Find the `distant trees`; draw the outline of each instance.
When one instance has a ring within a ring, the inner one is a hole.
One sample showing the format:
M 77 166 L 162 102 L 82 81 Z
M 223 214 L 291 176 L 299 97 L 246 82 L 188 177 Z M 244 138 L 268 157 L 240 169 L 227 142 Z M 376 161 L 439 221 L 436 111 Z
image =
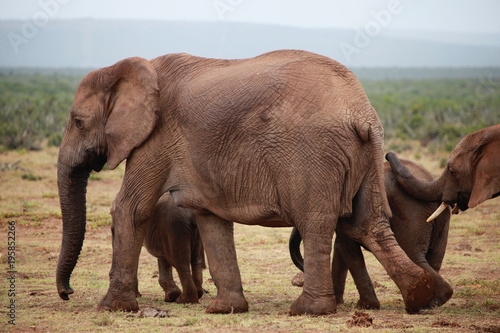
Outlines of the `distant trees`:
M 500 83 L 498 71 L 493 71 L 494 75 L 484 79 L 386 79 L 388 74 L 396 76 L 397 72 L 378 70 L 370 72 L 367 79 L 362 79 L 362 83 L 373 105 L 378 112 L 384 126 L 386 139 L 397 138 L 403 140 L 419 140 L 422 145 L 432 144 L 441 149 L 451 150 L 462 137 L 478 129 L 500 123 Z M 0 145 L 3 149 L 39 149 L 46 145 L 59 145 L 75 91 L 84 74 L 63 74 L 56 72 L 34 74 L 24 71 L 9 73 L 0 71 Z M 421 69 L 420 77 L 433 77 L 432 69 Z M 455 74 L 454 70 L 450 68 L 451 74 Z M 377 75 L 385 80 L 376 79 Z
M 46 75 L 34 74 L 8 74 L 2 73 L 0 77 L 0 134 L 1 144 L 4 149 L 15 149 L 19 148 L 32 149 L 40 149 L 44 143 L 51 145 L 59 145 L 71 105 L 74 93 L 81 77 L 59 75 L 55 74 Z
M 462 137 L 472 132 L 485 127 L 500 123 L 500 81 L 492 79 L 435 79 L 433 80 L 406 80 L 378 81 L 372 80 L 362 82 L 373 105 L 378 112 L 384 126 L 386 138 L 393 138 L 419 140 L 424 147 L 430 143 L 450 151 Z

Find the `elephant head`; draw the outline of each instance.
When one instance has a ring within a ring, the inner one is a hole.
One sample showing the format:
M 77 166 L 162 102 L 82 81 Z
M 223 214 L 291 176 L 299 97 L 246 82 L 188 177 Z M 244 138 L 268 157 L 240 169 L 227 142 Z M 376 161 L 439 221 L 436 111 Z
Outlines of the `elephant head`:
M 141 58 L 130 58 L 119 62 L 112 66 L 93 71 L 84 78 L 76 92 L 64 133 L 58 157 L 58 166 L 57 177 L 63 224 L 62 245 L 56 273 L 56 282 L 59 295 L 66 300 L 73 291 L 69 285 L 69 278 L 76 264 L 83 243 L 86 221 L 86 190 L 88 178 L 92 170 L 99 172 L 107 161 L 109 169 L 113 169 L 131 154 L 133 150 L 146 140 L 156 123 L 157 116 L 159 92 L 156 73 L 149 61 Z
M 419 199 L 429 201 L 439 201 L 443 203 L 428 220 L 432 220 L 450 205 L 463 211 L 476 206 L 486 200 L 495 197 L 500 194 L 500 146 L 500 125 L 495 125 L 465 136 L 452 151 L 446 167 L 440 177 L 430 182 L 420 181 L 409 172 L 398 158 L 394 152 L 389 152 L 386 157 L 401 186 L 410 194 Z

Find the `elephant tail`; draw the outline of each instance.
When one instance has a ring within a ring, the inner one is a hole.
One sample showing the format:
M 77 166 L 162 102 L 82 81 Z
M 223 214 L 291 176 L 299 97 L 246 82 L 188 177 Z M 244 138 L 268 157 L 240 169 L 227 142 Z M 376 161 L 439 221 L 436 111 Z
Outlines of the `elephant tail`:
M 384 131 L 378 118 L 376 122 L 365 122 L 357 125 L 355 129 L 362 142 L 369 143 L 376 175 L 376 182 L 375 186 L 379 188 L 373 188 L 373 193 L 379 193 L 380 201 L 377 205 L 381 207 L 382 212 L 386 215 L 387 218 L 391 218 L 392 214 L 387 197 L 384 178 L 384 150 L 383 145 Z M 372 108 L 374 114 L 376 115 L 376 111 Z
M 290 236 L 289 243 L 289 250 L 291 258 L 296 267 L 303 272 L 304 270 L 304 260 L 300 251 L 300 244 L 302 239 L 300 234 L 297 228 L 295 227 L 294 226 Z

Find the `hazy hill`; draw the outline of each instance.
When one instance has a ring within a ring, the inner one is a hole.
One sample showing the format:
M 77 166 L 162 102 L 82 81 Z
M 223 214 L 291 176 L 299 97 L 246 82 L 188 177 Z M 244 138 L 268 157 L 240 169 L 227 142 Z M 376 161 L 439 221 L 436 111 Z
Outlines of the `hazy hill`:
M 147 58 L 174 52 L 185 52 L 206 57 L 238 58 L 250 57 L 267 51 L 284 48 L 304 49 L 329 56 L 351 67 L 469 67 L 500 66 L 500 35 L 481 35 L 433 34 L 414 32 L 400 33 L 383 29 L 379 35 L 362 39 L 359 31 L 331 29 L 306 29 L 293 27 L 223 22 L 110 21 L 109 20 L 53 20 L 41 28 L 28 21 L 0 21 L 0 67 L 103 67 L 128 56 L 141 56 Z

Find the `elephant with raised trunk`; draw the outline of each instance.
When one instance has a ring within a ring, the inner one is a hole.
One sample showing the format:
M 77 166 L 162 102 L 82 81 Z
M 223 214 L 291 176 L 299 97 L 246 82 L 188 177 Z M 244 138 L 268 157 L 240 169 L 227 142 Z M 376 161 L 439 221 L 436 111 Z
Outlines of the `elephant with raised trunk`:
M 205 267 L 204 251 L 194 217 L 191 210 L 177 207 L 170 194 L 166 193 L 161 197 L 156 206 L 151 219 L 146 222 L 144 245 L 149 253 L 158 259 L 159 282 L 165 293 L 165 302 L 190 303 L 198 303 L 198 299 L 203 295 L 204 291 L 202 287 L 202 272 Z M 172 267 L 176 268 L 182 287 L 182 292 L 174 281 L 172 273 Z
M 144 239 L 144 227 L 161 195 L 169 191 L 177 206 L 192 209 L 208 260 L 209 269 L 218 292 L 207 308 L 208 313 L 248 312 L 248 304 L 243 294 L 233 237 L 233 221 L 250 225 L 295 226 L 304 238 L 305 254 L 305 272 L 303 292 L 291 307 L 290 314 L 325 314 L 335 312 L 336 306 L 331 284 L 330 259 L 333 235 L 338 219 L 351 216 L 353 222 L 346 230 L 350 237 L 364 244 L 372 251 L 401 290 L 407 309 L 414 311 L 433 303 L 434 279 L 431 275 L 412 262 L 396 242 L 389 225 L 390 210 L 383 185 L 383 128 L 358 79 L 344 66 L 326 57 L 299 50 L 280 50 L 247 59 L 227 60 L 203 58 L 185 54 L 168 54 L 154 59 L 130 58 L 88 74 L 78 87 L 63 137 L 58 159 L 58 182 L 63 224 L 62 247 L 57 269 L 56 280 L 59 296 L 66 300 L 73 291 L 68 283 L 84 240 L 86 188 L 90 170 L 99 171 L 106 162 L 111 170 L 126 159 L 125 175 L 112 212 L 113 255 L 108 292 L 100 302 L 98 309 L 134 311 L 138 309 L 134 288 L 140 250 Z
M 410 194 L 422 200 L 442 202 L 441 206 L 429 217 L 429 221 L 435 218 L 448 207 L 453 208 L 454 212 L 463 211 L 475 207 L 486 200 L 500 195 L 500 124 L 474 132 L 466 136 L 459 142 L 450 155 L 447 165 L 440 177 L 432 181 L 423 181 L 414 176 L 401 162 L 393 151 L 386 154 L 386 159 L 390 162 L 392 169 L 397 177 L 399 184 Z
M 398 243 L 410 259 L 433 276 L 436 286 L 433 301 L 428 307 L 440 306 L 447 302 L 453 294 L 453 289 L 441 276 L 439 272 L 445 254 L 448 236 L 450 217 L 450 211 L 445 212 L 430 224 L 426 222 L 427 217 L 439 206 L 439 202 L 429 202 L 418 199 L 405 192 L 400 186 L 387 161 L 384 170 L 385 188 L 389 204 L 393 214 L 390 220 L 390 224 Z M 344 223 L 353 224 L 347 218 L 337 224 L 332 265 L 332 275 L 334 292 L 337 304 L 343 303 L 346 278 L 348 270 L 352 276 L 359 293 L 360 298 L 357 304 L 357 308 L 374 309 L 380 308 L 380 304 L 366 267 L 360 243 L 352 239 L 344 232 L 343 227 Z M 300 235 L 295 228 L 290 236 L 290 253 L 293 261 L 299 269 L 303 270 L 303 261 L 300 251 Z M 435 178 L 426 170 L 417 164 L 407 160 L 400 160 L 419 180 L 431 181 Z M 296 281 L 301 281 L 298 276 Z

